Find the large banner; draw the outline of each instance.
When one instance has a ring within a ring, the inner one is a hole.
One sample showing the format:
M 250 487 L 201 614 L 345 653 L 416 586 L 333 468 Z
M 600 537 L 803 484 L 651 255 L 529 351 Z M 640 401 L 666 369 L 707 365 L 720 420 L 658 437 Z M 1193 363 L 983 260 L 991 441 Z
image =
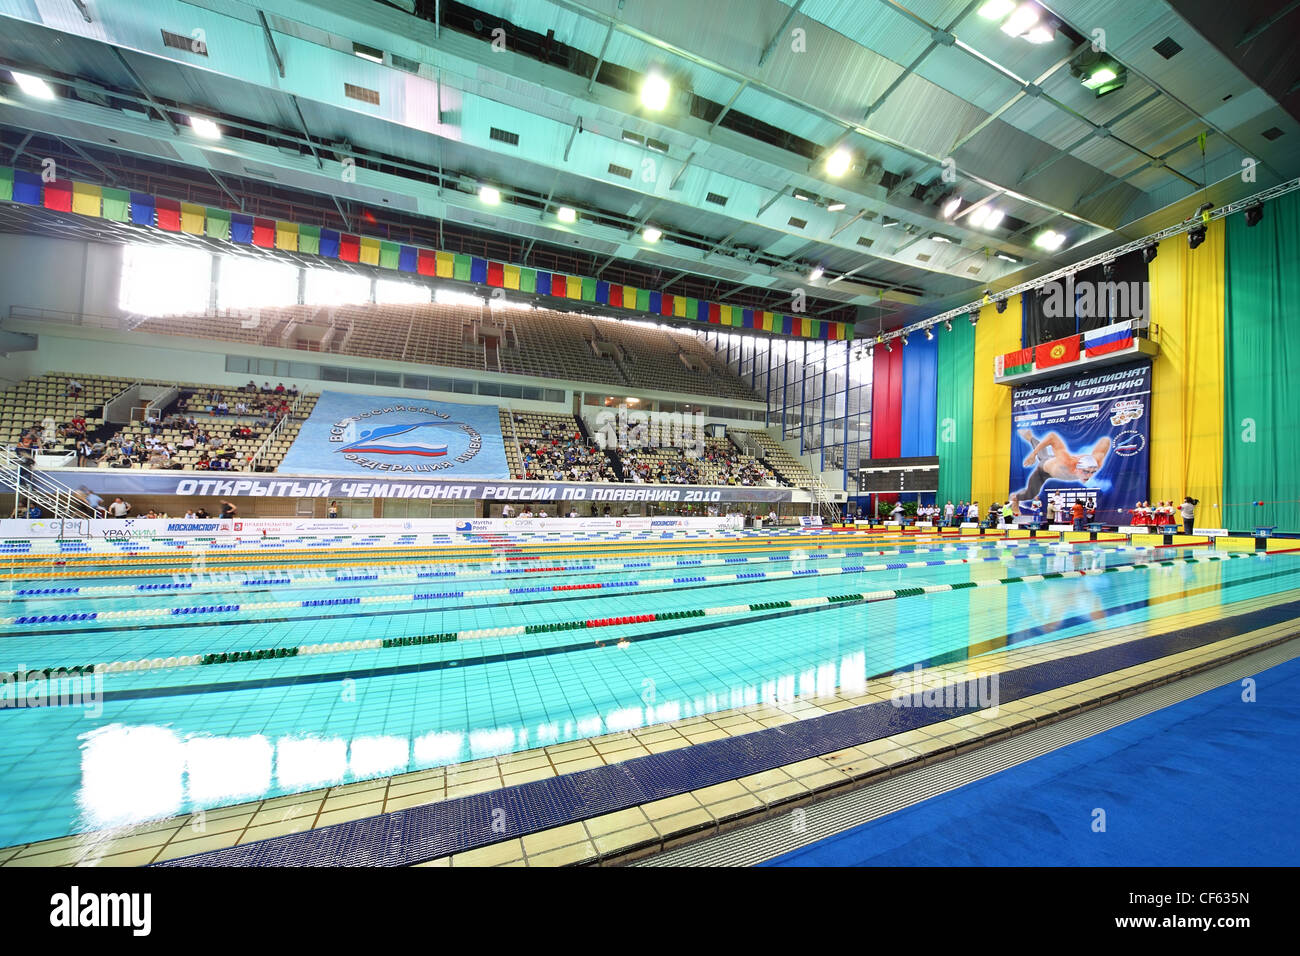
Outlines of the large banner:
M 324 391 L 279 468 L 293 474 L 337 476 L 387 474 L 402 476 L 502 479 L 509 477 L 497 406 L 471 405 Z
M 1013 390 L 1012 407 L 1013 428 L 1010 473 L 1011 495 L 1022 515 L 1035 514 L 1034 502 L 1045 508 L 1049 495 L 1058 496 L 1068 508 L 1078 501 L 1096 510 L 1096 521 L 1111 524 L 1128 524 L 1127 511 L 1147 498 L 1149 477 L 1149 417 L 1151 386 L 1151 364 L 1146 362 L 1042 385 L 1018 387 Z
M 230 477 L 215 477 L 211 473 L 119 469 L 68 470 L 61 477 L 75 487 L 83 483 L 107 502 L 114 496 L 148 495 L 172 495 L 210 497 L 339 498 L 403 498 L 445 501 L 549 502 L 560 501 L 614 503 L 773 503 L 812 500 L 808 492 L 787 487 L 715 486 L 620 483 L 580 483 L 525 481 L 446 481 L 429 478 L 392 478 L 378 475 L 361 478 L 320 477 L 273 473 L 222 473 Z

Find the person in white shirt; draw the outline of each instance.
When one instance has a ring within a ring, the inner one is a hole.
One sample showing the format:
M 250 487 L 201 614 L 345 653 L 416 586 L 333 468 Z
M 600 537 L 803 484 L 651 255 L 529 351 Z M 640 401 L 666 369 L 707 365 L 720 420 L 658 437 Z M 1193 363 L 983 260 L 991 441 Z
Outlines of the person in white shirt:
M 125 517 L 131 509 L 131 505 L 123 500 L 121 497 L 116 497 L 109 506 L 108 510 L 112 517 L 120 519 Z
M 977 502 L 971 502 L 967 509 L 967 521 L 978 524 L 979 518 L 979 507 Z
M 774 509 L 770 509 L 767 517 L 767 521 L 770 525 L 774 525 L 778 523 L 778 518 L 777 514 Z
M 510 518 L 514 516 L 514 508 L 508 503 L 502 507 L 502 518 Z
M 945 524 L 950 526 L 952 525 L 955 512 L 955 508 L 952 502 L 948 501 L 945 506 L 944 512 L 945 518 Z

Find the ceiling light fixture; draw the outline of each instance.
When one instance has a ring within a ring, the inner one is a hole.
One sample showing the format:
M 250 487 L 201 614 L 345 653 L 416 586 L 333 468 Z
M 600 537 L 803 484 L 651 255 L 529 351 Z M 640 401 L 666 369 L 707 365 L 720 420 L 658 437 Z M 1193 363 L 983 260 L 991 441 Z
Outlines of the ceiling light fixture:
M 943 217 L 950 218 L 957 212 L 961 205 L 963 199 L 959 196 L 954 196 L 943 206 Z
M 11 70 L 11 75 L 14 81 L 24 93 L 35 98 L 47 100 L 52 100 L 56 97 L 53 89 L 42 79 L 37 77 Z
M 1247 227 L 1253 227 L 1259 223 L 1262 219 L 1263 213 L 1263 204 L 1259 203 L 1246 208 L 1244 212 L 1244 216 Z
M 933 241 L 946 244 L 952 244 L 952 240 L 946 236 L 938 233 L 933 233 L 930 237 Z
M 823 265 L 819 264 L 813 268 L 809 274 L 809 280 L 814 282 L 823 277 L 825 271 Z
M 1047 230 L 1035 237 L 1034 245 L 1048 251 L 1055 251 L 1061 248 L 1064 243 L 1066 238 L 1064 235 L 1053 230 Z
M 566 206 L 561 206 L 557 211 L 557 217 L 562 223 L 571 224 L 577 221 L 577 213 L 574 208 Z
M 657 72 L 649 72 L 643 80 L 640 92 L 640 102 L 648 109 L 655 111 L 661 111 L 667 106 L 671 93 L 671 84 L 663 75 Z
M 479 197 L 482 202 L 491 205 L 499 204 L 501 200 L 501 193 L 497 188 L 485 185 L 480 187 L 479 192 Z
M 1038 24 L 1040 17 L 1039 9 L 1031 3 L 1022 3 L 1002 25 L 1001 30 L 1009 36 L 1019 37 L 1025 34 Z
M 1204 224 L 1199 224 L 1188 231 L 1188 240 L 1189 248 L 1193 250 L 1197 249 L 1204 241 L 1206 237 L 1206 228 Z
M 935 338 L 932 328 L 926 327 L 924 331 L 925 336 L 927 341 L 931 341 Z
M 826 160 L 826 171 L 831 177 L 836 178 L 843 176 L 850 168 L 852 161 L 851 155 L 847 149 L 840 147 L 833 152 Z
M 846 207 L 846 203 L 838 201 L 828 203 L 826 209 L 831 212 L 836 212 L 844 210 Z
M 662 237 L 662 231 L 656 227 L 652 226 L 646 226 L 642 232 L 642 236 L 645 241 L 651 243 L 658 242 Z
M 969 224 L 974 227 L 979 227 L 983 225 L 987 219 L 991 211 L 990 207 L 986 206 L 982 206 L 969 213 L 967 220 Z
M 1012 10 L 1015 6 L 1015 0 L 988 0 L 979 8 L 978 13 L 982 18 L 993 20 L 1000 19 Z
M 1144 263 L 1148 264 L 1154 260 L 1158 254 L 1158 245 L 1154 243 L 1143 248 L 1141 253 Z
M 222 135 L 221 129 L 214 121 L 202 117 L 190 116 L 189 121 L 191 127 L 195 134 L 203 138 L 213 140 L 220 139 Z
M 945 328 L 947 332 L 952 332 L 952 323 L 950 319 L 946 319 L 945 322 Z
M 1020 263 L 1020 259 L 1004 252 L 998 251 L 1000 252 L 995 253 L 995 257 L 1001 260 L 1011 263 L 1016 264 Z
M 1004 211 L 995 208 L 990 210 L 984 224 L 984 228 L 989 229 L 993 229 L 998 227 L 1004 219 L 1005 215 Z

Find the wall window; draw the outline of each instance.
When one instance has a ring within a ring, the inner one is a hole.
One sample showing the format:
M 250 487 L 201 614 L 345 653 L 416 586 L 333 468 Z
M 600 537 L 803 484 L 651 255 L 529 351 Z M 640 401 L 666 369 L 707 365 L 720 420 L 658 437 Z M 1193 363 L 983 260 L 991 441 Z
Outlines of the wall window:
M 122 279 L 118 306 L 125 311 L 139 315 L 156 316 L 206 312 L 209 307 L 212 255 L 205 251 L 169 245 L 127 245 L 124 250 Z
M 375 301 L 379 304 L 428 304 L 431 300 L 430 290 L 428 286 L 416 283 L 384 279 L 376 280 L 375 291 Z
M 250 256 L 223 256 L 221 260 L 217 296 L 218 307 L 224 309 L 250 309 L 297 304 L 299 268 L 295 264 Z
M 366 303 L 370 301 L 371 281 L 368 276 L 335 269 L 307 269 L 305 279 L 304 304 L 325 306 Z

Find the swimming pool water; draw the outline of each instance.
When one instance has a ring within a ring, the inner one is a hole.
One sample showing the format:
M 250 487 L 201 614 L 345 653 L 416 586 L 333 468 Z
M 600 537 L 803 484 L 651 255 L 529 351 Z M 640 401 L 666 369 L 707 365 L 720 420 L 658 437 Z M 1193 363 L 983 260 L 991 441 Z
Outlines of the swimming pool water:
M 98 675 L 103 691 L 97 707 L 0 708 L 0 846 L 527 749 L 725 709 L 859 687 L 874 675 L 1146 621 L 1300 587 L 1300 561 L 1284 556 L 1245 560 L 1174 564 L 1125 573 L 938 592 L 869 604 L 828 605 L 435 643 Z M 1112 566 L 1150 560 L 1150 552 L 1083 547 L 1067 558 L 1044 546 L 922 545 L 880 558 L 868 547 L 831 544 L 818 552 L 802 544 L 612 559 L 597 551 L 532 561 L 461 566 L 456 577 L 415 578 L 430 566 L 387 560 L 323 572 L 284 569 L 263 553 L 229 580 L 135 575 L 91 576 L 89 563 L 56 580 L 11 580 L 13 591 L 79 587 L 76 593 L 14 596 L 0 610 L 7 620 L 94 611 L 106 620 L 0 626 L 0 671 L 436 634 L 793 600 L 815 596 L 993 580 L 1104 562 Z M 701 577 L 848 568 L 842 572 L 710 582 Z M 969 563 L 854 571 L 863 565 L 960 560 Z M 233 605 L 240 611 L 179 616 L 171 609 Z M 172 591 L 136 590 L 140 584 L 190 583 Z M 597 583 L 601 589 L 553 591 L 550 587 Z M 365 603 L 300 606 L 357 597 Z M 270 602 L 285 606 L 249 612 L 246 605 Z M 581 572 L 540 569 L 589 563 Z M 112 620 L 114 611 L 143 611 L 140 616 Z M 502 589 L 531 589 L 508 595 L 475 593 Z M 629 586 L 652 578 L 669 583 L 648 587 Z M 411 601 L 410 595 L 461 594 Z

